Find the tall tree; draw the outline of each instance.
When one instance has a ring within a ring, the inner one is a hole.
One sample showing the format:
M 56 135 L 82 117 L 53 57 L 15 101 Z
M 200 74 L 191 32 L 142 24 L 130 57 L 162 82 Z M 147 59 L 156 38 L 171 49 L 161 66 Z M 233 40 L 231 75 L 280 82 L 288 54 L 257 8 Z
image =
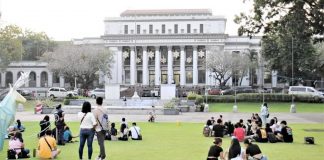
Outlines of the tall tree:
M 278 0 L 274 1 L 264 0 L 253 0 L 254 3 L 252 12 L 248 15 L 242 13 L 235 18 L 235 22 L 241 25 L 238 30 L 238 34 L 241 35 L 245 34 L 250 37 L 263 31 L 264 37 L 263 35 L 262 53 L 270 68 L 278 71 L 279 76 L 286 77 L 291 77 L 292 72 L 297 79 L 310 78 L 314 78 L 315 61 L 317 57 L 312 42 L 312 36 L 318 34 L 324 34 L 324 0 Z M 289 78 L 286 79 L 292 82 Z
M 214 77 L 218 83 L 221 87 L 225 86 L 229 79 L 230 80 L 234 75 L 236 79 L 241 79 L 240 83 L 241 85 L 242 79 L 246 74 L 248 70 L 250 62 L 248 57 L 244 54 L 240 53 L 233 53 L 226 51 L 224 51 L 219 48 L 211 47 L 210 50 L 210 55 L 209 53 L 207 60 L 206 58 L 206 63 L 207 69 L 208 69 L 213 73 L 214 73 L 215 77 Z
M 28 30 L 27 29 L 24 33 L 23 43 L 25 55 L 24 53 L 23 60 L 38 60 L 45 52 L 52 51 L 56 45 L 56 43 L 49 38 L 44 32 L 35 32 Z
M 113 55 L 107 48 L 99 46 L 87 45 L 79 46 L 69 44 L 65 45 L 61 45 L 56 49 L 52 52 L 47 52 L 42 56 L 41 60 L 48 62 L 48 66 L 51 71 L 64 75 L 68 79 L 73 80 L 70 82 L 74 83 L 73 79 L 77 79 L 79 83 L 81 83 L 83 88 L 86 88 L 90 86 L 94 80 L 98 79 L 98 72 L 100 71 L 109 78 L 111 78 L 110 69 L 113 62 Z
M 10 26 L 4 26 L 6 27 L 0 29 L 0 69 L 2 70 L 6 69 L 9 64 L 13 61 L 21 59 L 23 52 L 22 40 L 23 34 L 22 30 L 18 26 L 12 25 L 8 25 Z

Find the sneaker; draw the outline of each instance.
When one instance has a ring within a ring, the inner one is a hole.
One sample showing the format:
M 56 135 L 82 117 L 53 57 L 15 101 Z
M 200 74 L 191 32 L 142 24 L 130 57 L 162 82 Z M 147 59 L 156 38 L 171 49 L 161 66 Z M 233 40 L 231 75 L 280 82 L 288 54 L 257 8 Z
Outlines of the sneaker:
M 97 160 L 101 160 L 101 157 L 98 156 L 96 159 Z

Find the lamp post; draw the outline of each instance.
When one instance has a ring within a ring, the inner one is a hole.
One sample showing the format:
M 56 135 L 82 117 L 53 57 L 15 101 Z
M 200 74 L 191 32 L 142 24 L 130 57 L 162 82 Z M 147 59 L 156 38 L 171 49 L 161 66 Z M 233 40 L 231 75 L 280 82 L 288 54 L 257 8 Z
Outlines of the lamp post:
M 290 80 L 292 80 L 292 84 L 290 85 L 293 85 L 294 81 L 294 76 L 293 72 L 294 66 L 293 59 L 294 61 L 294 53 L 293 48 L 294 46 L 293 41 L 293 37 L 292 35 L 291 42 L 291 51 L 292 57 L 291 55 L 292 64 L 291 73 L 292 71 L 291 75 L 292 79 Z M 296 106 L 294 102 L 294 96 L 292 93 L 291 101 L 290 112 L 292 113 L 296 113 Z

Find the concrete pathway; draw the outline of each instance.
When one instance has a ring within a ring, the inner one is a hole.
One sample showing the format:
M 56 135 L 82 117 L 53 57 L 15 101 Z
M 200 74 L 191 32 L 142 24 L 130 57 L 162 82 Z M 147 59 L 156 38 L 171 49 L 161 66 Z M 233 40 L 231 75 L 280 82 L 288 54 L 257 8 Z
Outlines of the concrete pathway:
M 222 114 L 225 121 L 230 120 L 233 122 L 237 122 L 240 119 L 246 120 L 251 117 L 251 113 L 213 113 L 207 112 L 209 113 L 195 112 L 186 112 L 188 113 L 183 113 L 179 115 L 157 115 L 156 120 L 158 122 L 186 122 L 201 123 L 205 123 L 207 119 L 213 116 L 217 119 Z M 318 123 L 322 123 L 324 126 L 324 113 L 271 113 L 269 117 L 278 117 L 279 121 L 285 120 L 289 123 L 309 123 L 313 124 Z M 109 118 L 111 122 L 120 122 L 122 117 L 126 118 L 128 122 L 147 122 L 148 115 L 131 115 L 109 114 Z M 19 119 L 23 121 L 38 121 L 42 120 L 45 115 L 34 114 L 33 112 L 16 112 L 16 119 Z M 66 114 L 64 119 L 68 122 L 79 121 L 76 114 Z M 49 115 L 52 122 L 54 118 L 53 115 Z

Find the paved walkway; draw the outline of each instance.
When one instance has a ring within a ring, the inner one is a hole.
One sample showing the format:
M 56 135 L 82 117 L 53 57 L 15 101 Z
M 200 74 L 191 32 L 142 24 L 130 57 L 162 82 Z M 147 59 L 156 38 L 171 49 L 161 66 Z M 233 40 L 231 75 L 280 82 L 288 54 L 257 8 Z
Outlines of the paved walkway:
M 233 122 L 237 122 L 240 118 L 245 120 L 250 118 L 252 114 L 248 113 L 214 113 L 190 112 L 186 112 L 188 113 L 183 113 L 179 115 L 157 115 L 156 122 L 186 122 L 201 123 L 205 123 L 207 119 L 213 116 L 217 119 L 218 116 L 222 114 L 225 121 L 230 120 Z M 269 117 L 278 117 L 279 121 L 281 120 L 285 120 L 289 123 L 320 123 L 324 124 L 324 113 L 271 113 Z M 148 115 L 131 115 L 109 114 L 109 118 L 111 122 L 120 122 L 122 117 L 126 118 L 128 122 L 146 122 L 148 118 Z M 16 119 L 19 119 L 23 121 L 38 121 L 42 120 L 45 115 L 37 115 L 32 112 L 17 112 Z M 66 114 L 65 119 L 67 122 L 72 121 L 79 121 L 76 114 Z M 54 115 L 50 115 L 51 122 L 54 118 Z

